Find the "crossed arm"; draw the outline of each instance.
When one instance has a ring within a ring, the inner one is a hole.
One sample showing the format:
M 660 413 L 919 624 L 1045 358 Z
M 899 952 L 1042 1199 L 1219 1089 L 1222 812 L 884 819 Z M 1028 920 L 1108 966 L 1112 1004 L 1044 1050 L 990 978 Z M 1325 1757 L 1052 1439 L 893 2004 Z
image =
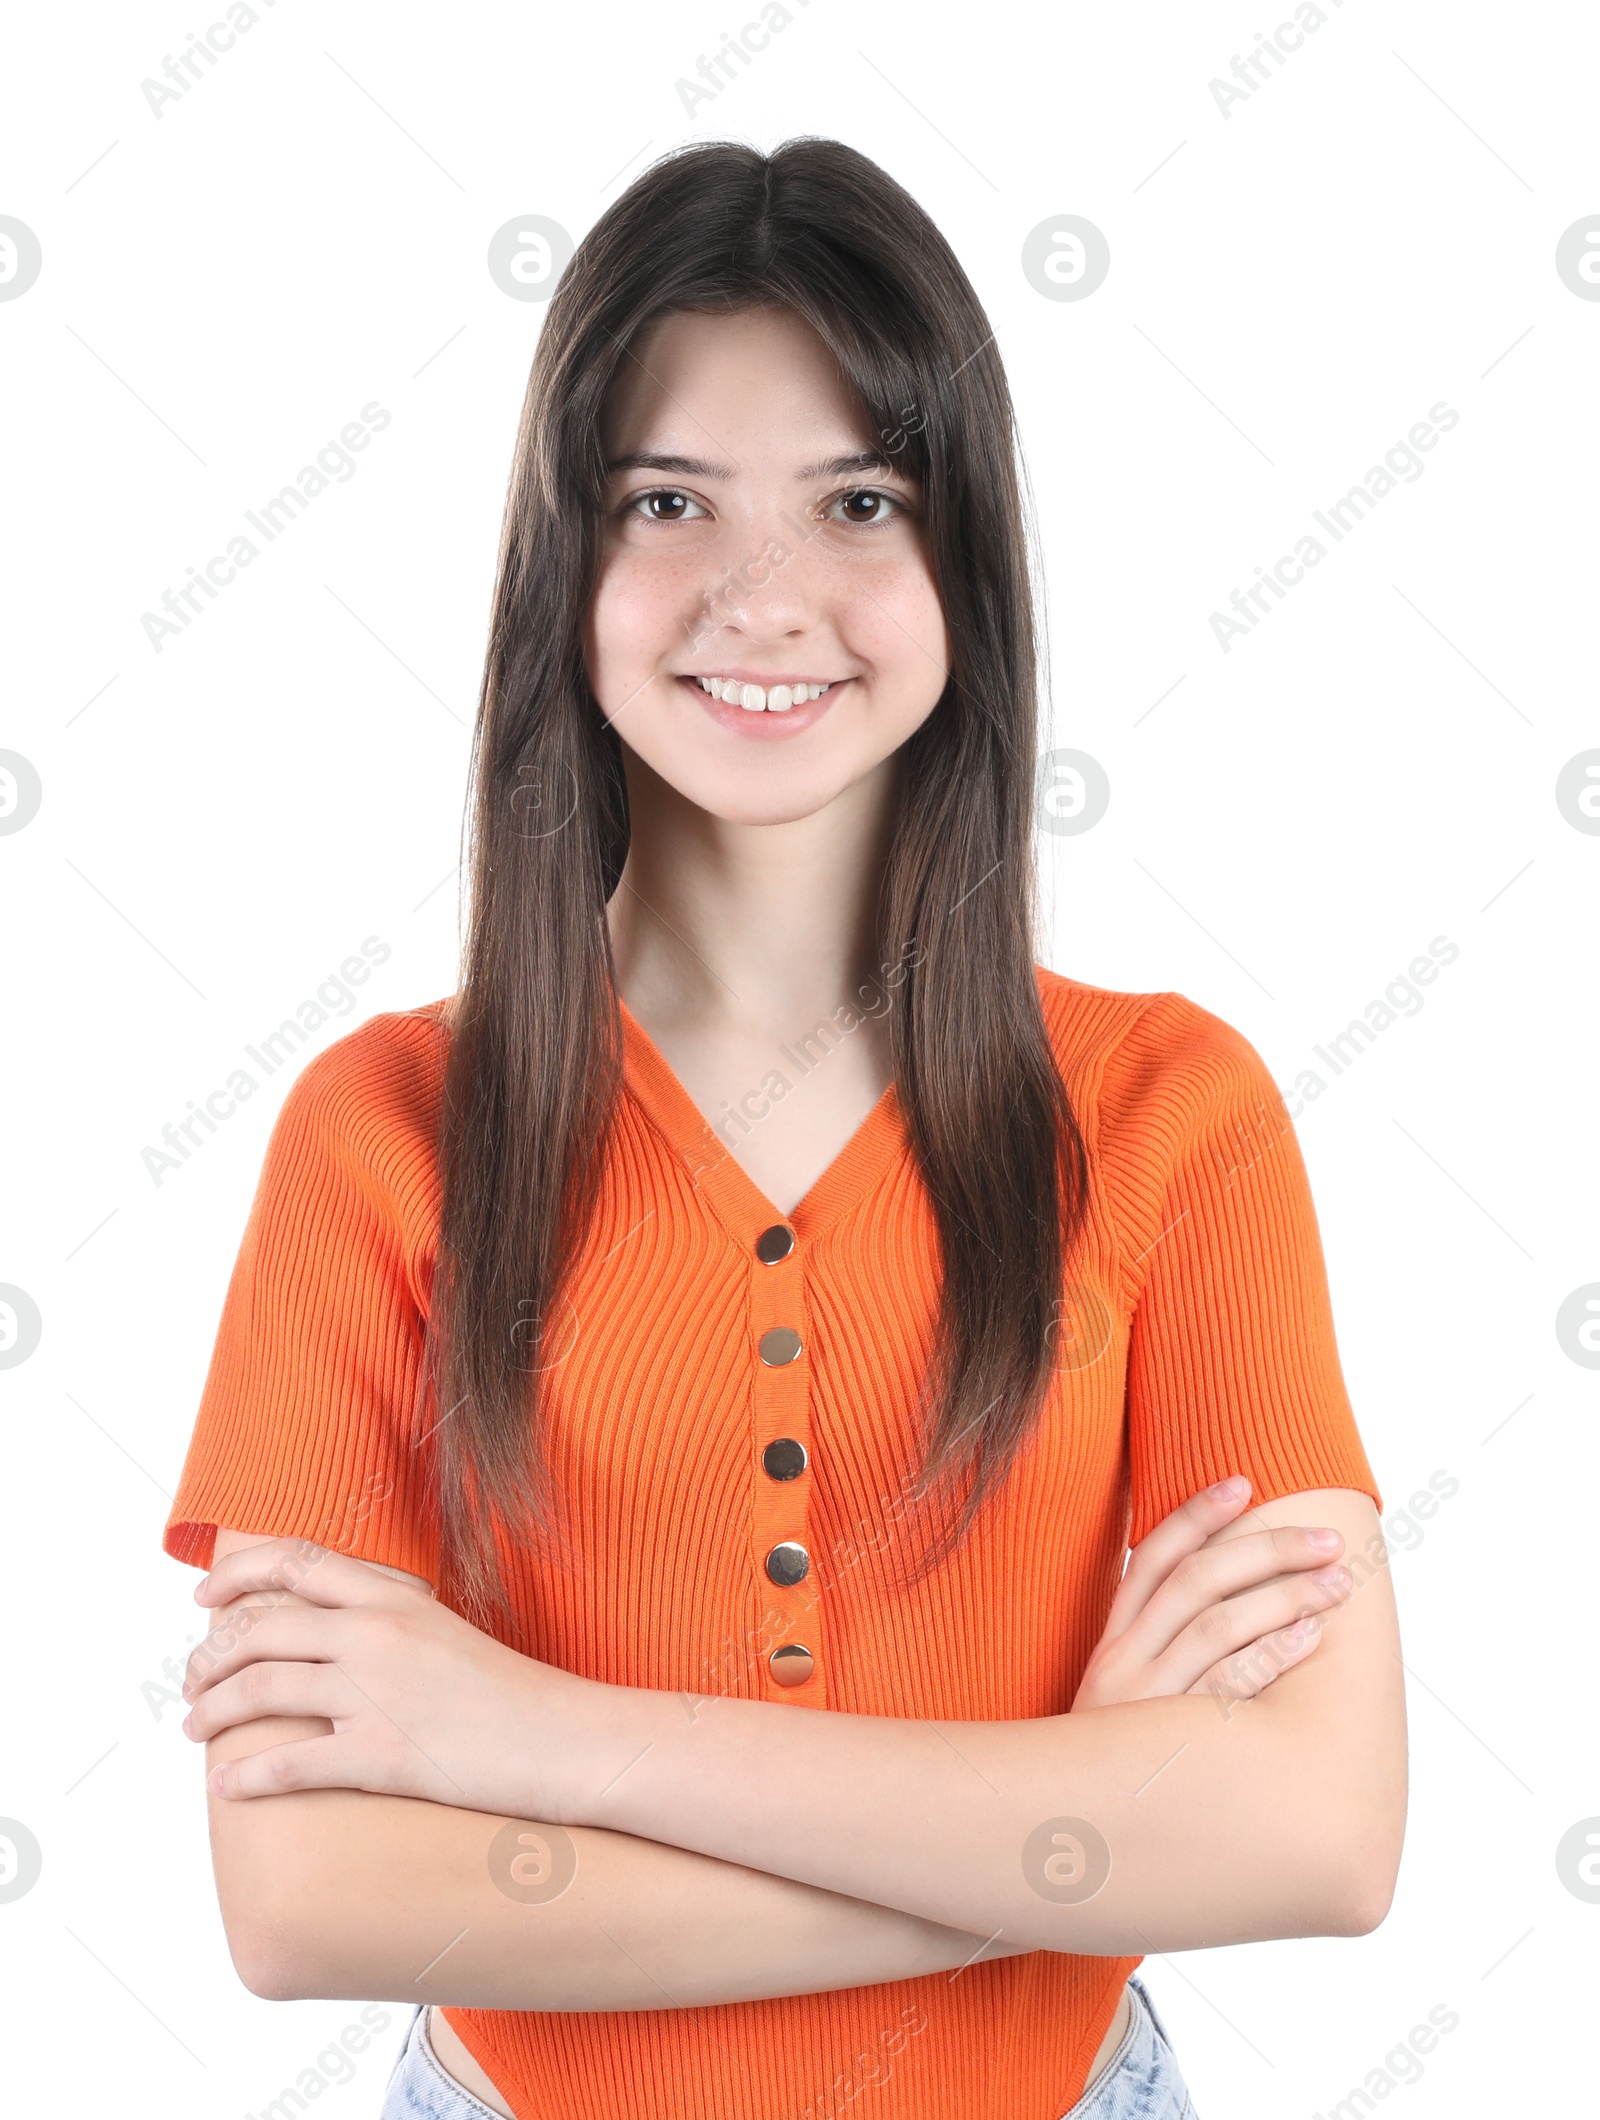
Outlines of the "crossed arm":
M 1309 1591 L 1286 1547 L 1279 1584 L 1210 1603 L 1199 1631 L 1220 1648 L 1253 1639 L 1236 1616 L 1288 1591 L 1303 1609 L 1327 1610 L 1316 1653 L 1283 1670 L 1252 1699 L 1225 1701 L 1207 1689 L 1124 1698 L 1026 1722 L 943 1723 L 826 1713 L 760 1701 L 712 1700 L 687 1713 L 681 1695 L 573 1682 L 552 1712 L 570 1708 L 582 1731 L 558 1799 L 541 1808 L 278 1782 L 279 1794 L 210 1797 L 213 1857 L 230 1948 L 246 1984 L 271 1997 L 381 1997 L 503 2009 L 633 2009 L 695 2005 L 875 1984 L 1040 1948 L 1120 1956 L 1294 1935 L 1363 1933 L 1381 1921 L 1392 1895 L 1405 1819 L 1405 1731 L 1397 1623 L 1381 1534 L 1370 1498 L 1347 1490 L 1322 1490 L 1266 1503 L 1185 1548 L 1216 1575 L 1228 1541 L 1271 1528 L 1323 1523 L 1341 1531 L 1353 1585 L 1335 1611 Z M 531 1904 L 508 1897 L 490 1875 L 489 1845 L 509 1815 L 560 1823 L 578 1853 L 575 1878 L 560 1896 Z M 237 1713 L 208 1740 L 207 1769 L 334 1728 L 321 1716 Z M 1110 1868 L 1085 1897 L 1071 1884 L 1080 1844 Z M 219 1530 L 215 1565 L 259 1536 Z

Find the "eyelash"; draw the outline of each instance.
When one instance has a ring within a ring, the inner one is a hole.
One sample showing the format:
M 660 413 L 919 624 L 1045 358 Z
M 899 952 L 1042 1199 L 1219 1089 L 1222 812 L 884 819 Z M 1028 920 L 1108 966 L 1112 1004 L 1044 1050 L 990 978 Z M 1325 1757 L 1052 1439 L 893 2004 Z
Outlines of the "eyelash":
M 863 494 L 889 503 L 894 513 L 877 517 L 870 522 L 849 524 L 854 528 L 871 531 L 895 519 L 895 515 L 909 512 L 908 505 L 901 497 L 884 489 L 852 486 L 831 497 L 823 506 L 832 506 L 835 502 Z M 656 527 L 676 527 L 673 522 L 650 518 L 642 511 L 642 504 L 656 497 L 675 496 L 692 501 L 694 497 L 681 488 L 659 487 L 634 495 L 623 505 L 622 514 L 637 513 L 640 520 Z

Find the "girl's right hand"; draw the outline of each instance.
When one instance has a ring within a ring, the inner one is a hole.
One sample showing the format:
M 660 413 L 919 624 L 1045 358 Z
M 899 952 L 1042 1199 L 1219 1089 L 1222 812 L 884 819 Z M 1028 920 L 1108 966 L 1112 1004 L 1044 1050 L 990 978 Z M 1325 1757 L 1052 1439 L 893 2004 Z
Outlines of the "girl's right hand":
M 1342 1533 L 1317 1526 L 1262 1529 L 1207 1543 L 1242 1512 L 1251 1492 L 1247 1481 L 1235 1495 L 1204 1489 L 1167 1516 L 1132 1550 L 1102 1634 L 1072 1704 L 1073 1711 L 1140 1699 L 1209 1692 L 1222 1701 L 1252 1699 L 1286 1669 L 1312 1654 L 1320 1638 L 1320 1612 L 1343 1603 L 1355 1586 L 1348 1571 L 1334 1565 L 1344 1545 Z

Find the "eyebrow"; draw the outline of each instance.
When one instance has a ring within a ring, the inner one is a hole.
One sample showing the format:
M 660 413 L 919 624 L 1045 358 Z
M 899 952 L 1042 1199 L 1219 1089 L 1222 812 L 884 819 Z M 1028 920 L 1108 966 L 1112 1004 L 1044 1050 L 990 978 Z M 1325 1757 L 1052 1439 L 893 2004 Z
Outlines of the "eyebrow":
M 606 467 L 608 475 L 630 470 L 648 470 L 688 477 L 725 481 L 733 475 L 733 469 L 704 459 L 651 451 L 635 451 L 609 460 Z M 823 477 L 842 476 L 857 472 L 894 472 L 895 468 L 889 458 L 880 451 L 870 449 L 828 459 L 802 467 L 796 476 L 807 482 Z

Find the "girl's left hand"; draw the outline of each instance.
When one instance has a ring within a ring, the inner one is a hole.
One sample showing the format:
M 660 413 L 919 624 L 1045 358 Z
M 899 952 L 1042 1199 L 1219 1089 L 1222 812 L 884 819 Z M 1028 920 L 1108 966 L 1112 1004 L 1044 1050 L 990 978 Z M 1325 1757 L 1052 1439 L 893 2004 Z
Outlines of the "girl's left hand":
M 1157 1524 L 1131 1553 L 1106 1623 L 1073 1702 L 1073 1710 L 1155 1697 L 1208 1693 L 1223 1705 L 1260 1696 L 1284 1670 L 1307 1659 L 1320 1643 L 1320 1613 L 1343 1604 L 1355 1587 L 1350 1573 L 1333 1565 L 1344 1540 L 1335 1528 L 1283 1527 L 1223 1535 L 1227 1526 L 1244 1513 L 1249 1490 L 1247 1481 L 1238 1493 L 1224 1496 L 1217 1485 L 1191 1496 Z M 1332 1541 L 1331 1552 L 1312 1543 L 1320 1535 Z
M 182 1727 L 198 1743 L 232 1726 L 267 1716 L 320 1716 L 332 1724 L 331 1734 L 283 1743 L 212 1769 L 207 1786 L 220 1797 L 243 1798 L 326 1786 L 402 1795 L 513 1817 L 557 1819 L 589 1682 L 515 1652 L 438 1602 L 425 1589 L 307 1540 L 277 1538 L 226 1554 L 195 1589 L 197 1603 L 219 1608 L 253 1592 L 292 1592 L 287 1602 L 247 1604 L 224 1620 L 190 1655 L 185 1695 L 194 1704 Z

